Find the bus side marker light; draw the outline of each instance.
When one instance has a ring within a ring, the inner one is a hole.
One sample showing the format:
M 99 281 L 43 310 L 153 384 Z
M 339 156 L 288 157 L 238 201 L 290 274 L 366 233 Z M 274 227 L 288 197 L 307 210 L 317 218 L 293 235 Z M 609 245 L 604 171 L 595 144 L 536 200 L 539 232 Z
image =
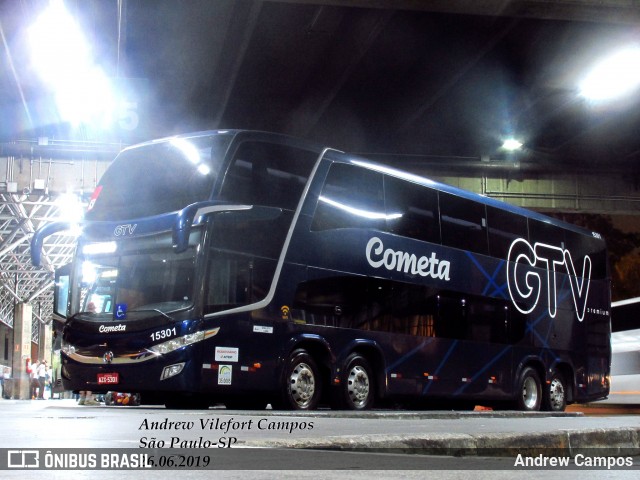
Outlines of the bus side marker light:
M 241 371 L 246 372 L 256 372 L 260 367 L 261 369 L 261 364 L 259 363 L 254 363 L 253 366 L 242 366 L 240 367 Z

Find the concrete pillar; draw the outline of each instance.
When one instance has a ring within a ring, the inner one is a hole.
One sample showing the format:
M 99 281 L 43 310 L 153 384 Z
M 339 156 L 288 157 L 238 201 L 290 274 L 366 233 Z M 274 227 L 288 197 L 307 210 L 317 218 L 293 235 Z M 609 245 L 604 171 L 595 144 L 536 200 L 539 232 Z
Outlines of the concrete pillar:
M 30 382 L 29 375 L 26 370 L 26 359 L 31 357 L 32 329 L 32 305 L 24 303 L 18 303 L 15 308 L 14 313 L 14 342 L 13 367 L 12 371 L 13 377 L 13 399 L 30 399 Z
M 43 359 L 47 361 L 48 365 L 51 366 L 52 364 L 52 329 L 51 324 L 47 325 L 40 323 L 39 348 L 39 359 Z

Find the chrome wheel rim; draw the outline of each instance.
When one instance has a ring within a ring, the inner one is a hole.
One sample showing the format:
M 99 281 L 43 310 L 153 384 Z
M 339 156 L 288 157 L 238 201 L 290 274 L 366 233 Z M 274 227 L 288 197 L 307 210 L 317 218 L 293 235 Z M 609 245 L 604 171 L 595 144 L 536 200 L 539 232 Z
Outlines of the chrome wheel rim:
M 522 395 L 523 401 L 524 406 L 529 410 L 534 409 L 537 404 L 539 394 L 536 382 L 533 377 L 527 377 L 524 382 L 523 387 Z
M 349 373 L 347 380 L 347 393 L 353 405 L 357 408 L 361 408 L 366 405 L 370 394 L 370 384 L 367 372 L 363 367 L 358 365 L 358 366 L 353 367 Z
M 559 410 L 563 408 L 565 400 L 565 396 L 564 385 L 559 379 L 555 378 L 551 382 L 549 388 L 550 399 L 550 404 L 553 410 Z
M 307 363 L 298 363 L 293 369 L 290 376 L 290 390 L 291 398 L 299 408 L 305 408 L 309 406 L 313 398 L 315 391 L 315 377 L 312 369 Z

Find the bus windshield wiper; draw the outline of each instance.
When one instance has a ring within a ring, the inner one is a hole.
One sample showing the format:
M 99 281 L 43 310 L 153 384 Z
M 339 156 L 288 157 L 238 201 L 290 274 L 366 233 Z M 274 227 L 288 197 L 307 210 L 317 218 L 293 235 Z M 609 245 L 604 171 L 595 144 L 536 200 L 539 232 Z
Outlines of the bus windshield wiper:
M 137 313 L 150 312 L 154 312 L 159 314 L 174 323 L 174 319 L 169 315 L 159 309 L 155 308 L 147 308 L 145 309 L 137 309 L 131 310 L 127 313 Z

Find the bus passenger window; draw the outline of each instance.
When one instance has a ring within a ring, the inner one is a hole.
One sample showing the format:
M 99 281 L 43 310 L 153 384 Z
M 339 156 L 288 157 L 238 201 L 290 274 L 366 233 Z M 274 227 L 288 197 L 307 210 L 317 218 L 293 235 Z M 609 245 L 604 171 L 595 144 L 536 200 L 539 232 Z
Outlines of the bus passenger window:
M 485 226 L 486 222 L 485 209 L 483 204 L 453 195 L 440 192 L 440 208 L 442 235 L 442 244 L 448 246 L 486 255 L 488 251 L 487 238 Z
M 487 217 L 489 244 L 489 251 L 491 256 L 503 259 L 507 259 L 510 246 L 513 241 L 519 238 L 528 239 L 528 234 L 527 219 L 523 216 L 503 210 L 488 206 L 487 209 Z
M 547 223 L 530 219 L 529 222 L 529 242 L 532 246 L 536 243 L 540 243 L 552 246 L 558 248 L 565 248 L 565 238 L 563 229 Z
M 338 277 L 332 276 L 302 283 L 298 285 L 294 299 L 293 308 L 299 309 L 306 323 L 327 326 L 354 328 L 366 310 L 367 304 L 366 296 L 367 286 L 365 277 Z
M 407 237 L 434 243 L 440 243 L 440 228 L 438 214 L 438 196 L 436 191 L 431 188 L 385 175 L 385 198 L 388 230 L 393 233 Z
M 289 146 L 262 142 L 246 141 L 239 146 L 229 167 L 220 194 L 220 198 L 226 201 L 279 207 L 290 210 L 295 210 L 301 196 L 309 174 L 315 162 L 318 153 Z
M 597 279 L 606 278 L 607 274 L 606 249 L 603 241 L 592 236 L 571 231 L 565 231 L 565 247 L 570 253 L 577 273 L 581 275 L 585 256 L 589 256 L 591 263 L 591 279 Z
M 468 304 L 469 335 L 468 339 L 473 341 L 491 343 L 506 343 L 508 330 L 508 309 L 504 302 L 488 298 L 476 297 L 469 299 Z
M 324 186 L 318 201 L 311 228 L 315 231 L 345 228 L 372 228 L 385 230 L 385 217 L 382 174 L 352 165 L 335 163 L 331 167 Z
M 214 256 L 209 264 L 209 274 L 207 294 L 205 300 L 205 313 L 211 313 L 241 306 L 262 300 L 268 293 L 275 269 L 276 261 L 261 259 L 240 255 L 225 254 L 214 250 Z
M 523 340 L 525 336 L 527 321 L 526 315 L 520 312 L 516 308 L 511 308 L 509 312 L 508 335 L 508 343 L 512 344 L 516 344 Z
M 458 297 L 441 294 L 437 298 L 437 310 L 435 320 L 435 331 L 437 336 L 441 338 L 460 339 L 467 339 L 467 314 L 466 301 Z

